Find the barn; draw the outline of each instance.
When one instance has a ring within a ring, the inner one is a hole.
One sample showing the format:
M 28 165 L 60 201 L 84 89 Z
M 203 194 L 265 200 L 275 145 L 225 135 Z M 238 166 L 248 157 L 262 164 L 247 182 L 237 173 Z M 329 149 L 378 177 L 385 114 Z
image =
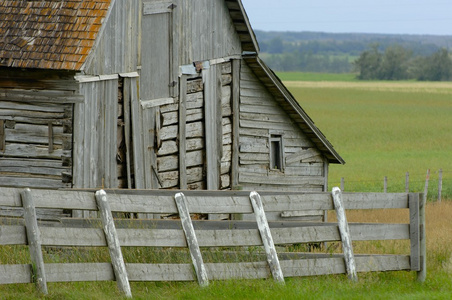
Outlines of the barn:
M 283 84 L 259 57 L 259 47 L 242 4 L 240 0 L 44 0 L 26 1 L 4 0 L 0 9 L 0 186 L 43 188 L 101 188 L 222 190 L 227 189 L 290 191 L 322 191 L 326 189 L 329 163 L 340 164 L 345 162 Z

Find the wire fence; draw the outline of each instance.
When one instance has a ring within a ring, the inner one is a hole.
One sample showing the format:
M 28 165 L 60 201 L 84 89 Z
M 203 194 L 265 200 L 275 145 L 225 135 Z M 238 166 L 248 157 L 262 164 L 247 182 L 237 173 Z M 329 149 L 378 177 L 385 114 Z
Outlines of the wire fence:
M 342 191 L 351 192 L 386 192 L 390 193 L 405 192 L 427 192 L 427 199 L 430 201 L 440 201 L 446 199 L 452 199 L 452 170 L 438 169 L 440 170 L 428 170 L 424 173 L 414 173 L 406 172 L 405 176 L 393 177 L 384 176 L 377 179 L 353 180 L 349 180 L 343 177 L 339 180 L 334 181 L 330 181 L 330 188 L 334 186 L 340 186 Z

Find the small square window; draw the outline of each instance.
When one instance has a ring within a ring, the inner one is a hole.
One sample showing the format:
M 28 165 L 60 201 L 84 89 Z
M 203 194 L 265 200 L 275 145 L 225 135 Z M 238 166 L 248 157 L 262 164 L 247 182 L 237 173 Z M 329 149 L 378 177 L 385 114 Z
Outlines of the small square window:
M 283 148 L 282 135 L 280 134 L 270 134 L 269 147 L 270 145 L 270 169 L 272 170 L 276 170 L 283 171 L 284 167 L 284 153 Z

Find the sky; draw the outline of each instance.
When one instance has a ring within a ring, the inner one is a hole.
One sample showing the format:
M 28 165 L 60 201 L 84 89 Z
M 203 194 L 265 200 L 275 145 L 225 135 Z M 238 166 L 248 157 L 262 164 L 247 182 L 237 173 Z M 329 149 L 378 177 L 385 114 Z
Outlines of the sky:
M 277 31 L 306 31 L 340 33 L 370 33 L 452 35 L 452 0 L 325 0 L 241 0 L 254 30 Z

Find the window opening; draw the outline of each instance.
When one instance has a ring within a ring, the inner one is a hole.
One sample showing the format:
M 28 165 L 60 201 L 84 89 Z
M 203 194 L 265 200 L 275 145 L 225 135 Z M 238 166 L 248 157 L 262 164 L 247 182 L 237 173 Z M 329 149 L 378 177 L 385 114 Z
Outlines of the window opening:
M 276 134 L 271 134 L 270 137 L 270 169 L 275 170 L 283 171 L 284 167 L 282 139 L 282 135 Z

